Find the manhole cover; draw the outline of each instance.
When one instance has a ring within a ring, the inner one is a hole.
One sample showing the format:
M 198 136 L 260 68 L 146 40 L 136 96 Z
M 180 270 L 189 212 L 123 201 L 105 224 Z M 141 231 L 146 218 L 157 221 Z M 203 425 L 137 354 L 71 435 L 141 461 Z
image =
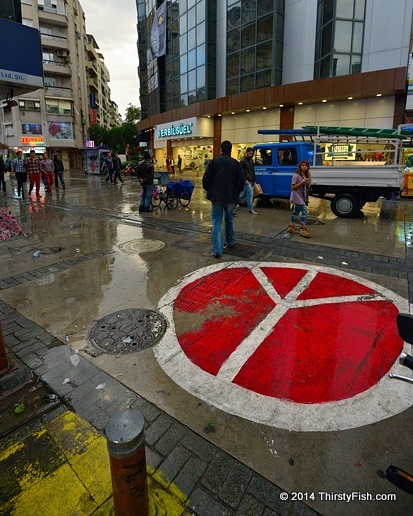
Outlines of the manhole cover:
M 126 252 L 130 253 L 134 253 L 153 252 L 161 249 L 165 246 L 164 242 L 158 240 L 142 239 L 137 239 L 121 244 L 120 249 Z
M 165 333 L 167 325 L 166 321 L 162 315 L 155 311 L 143 309 L 130 309 L 120 311 L 104 317 L 96 322 L 89 334 L 89 339 L 92 345 L 102 352 L 113 354 L 126 354 L 143 350 L 149 348 L 158 342 Z

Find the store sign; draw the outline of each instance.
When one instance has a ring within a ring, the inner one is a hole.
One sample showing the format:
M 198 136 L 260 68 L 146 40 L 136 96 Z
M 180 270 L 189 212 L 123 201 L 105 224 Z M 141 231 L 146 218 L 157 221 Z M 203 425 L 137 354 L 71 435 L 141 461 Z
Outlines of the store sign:
M 163 138 L 177 136 L 188 135 L 192 134 L 192 127 L 193 123 L 191 122 L 187 124 L 182 123 L 178 125 L 172 125 L 169 127 L 158 130 L 157 135 L 158 138 Z
M 95 146 L 95 142 L 93 141 L 87 141 L 87 147 L 92 148 L 96 147 Z
M 23 145 L 36 146 L 43 145 L 45 144 L 43 136 L 22 136 L 20 139 L 21 144 Z
M 355 160 L 356 158 L 356 144 L 326 144 L 326 149 L 325 160 L 332 160 L 334 157 L 334 161 L 338 161 L 338 160 L 342 161 Z

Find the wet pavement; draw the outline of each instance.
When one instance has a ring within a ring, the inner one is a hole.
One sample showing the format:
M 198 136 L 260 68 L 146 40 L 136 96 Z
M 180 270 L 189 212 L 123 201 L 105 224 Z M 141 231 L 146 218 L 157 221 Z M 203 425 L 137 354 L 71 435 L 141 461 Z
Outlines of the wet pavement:
M 383 472 L 392 464 L 412 473 L 410 440 L 413 419 L 411 385 L 386 378 L 390 370 L 410 377 L 410 372 L 396 363 L 403 346 L 394 327 L 396 311 L 407 311 L 412 298 L 412 270 L 413 204 L 407 200 L 378 202 L 366 205 L 359 219 L 338 219 L 330 212 L 328 202 L 311 198 L 309 210 L 310 240 L 286 232 L 291 213 L 285 200 L 256 206 L 257 217 L 240 208 L 235 219 L 237 244 L 217 261 L 211 254 L 210 231 L 210 206 L 200 185 L 200 176 L 191 172 L 181 174 L 196 185 L 189 207 L 170 210 L 163 206 L 143 215 L 138 212 L 139 188 L 136 178 L 126 178 L 124 185 L 106 185 L 103 178 L 71 172 L 66 190 L 56 189 L 52 196 L 24 203 L 12 193 L 9 181 L 6 195 L 0 198 L 1 206 L 8 208 L 26 234 L 0 243 L 0 301 L 52 336 L 55 346 L 62 344 L 139 396 L 289 494 L 290 501 L 298 501 L 323 514 L 408 514 L 412 508 L 410 496 L 383 478 Z M 88 336 L 97 321 L 112 314 L 133 309 L 160 310 L 169 322 L 166 336 L 154 347 L 134 353 L 103 353 L 93 346 Z M 36 371 L 44 360 L 34 346 L 30 366 Z M 280 514 L 299 513 L 305 505 L 284 507 Z M 383 495 L 396 495 L 395 500 L 380 501 L 367 498 Z M 253 514 L 271 514 L 271 505 L 261 503 L 262 510 Z M 91 422 L 102 431 L 106 419 L 97 419 Z M 237 512 L 241 498 L 229 509 Z M 339 498 L 344 493 L 351 496 L 351 502 Z

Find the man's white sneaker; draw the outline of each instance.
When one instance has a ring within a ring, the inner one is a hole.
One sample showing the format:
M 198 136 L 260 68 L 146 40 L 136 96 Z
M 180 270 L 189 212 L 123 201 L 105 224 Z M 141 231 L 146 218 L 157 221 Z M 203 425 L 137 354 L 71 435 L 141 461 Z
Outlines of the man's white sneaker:
M 248 212 L 252 215 L 257 215 L 257 212 L 253 210 L 251 210 Z

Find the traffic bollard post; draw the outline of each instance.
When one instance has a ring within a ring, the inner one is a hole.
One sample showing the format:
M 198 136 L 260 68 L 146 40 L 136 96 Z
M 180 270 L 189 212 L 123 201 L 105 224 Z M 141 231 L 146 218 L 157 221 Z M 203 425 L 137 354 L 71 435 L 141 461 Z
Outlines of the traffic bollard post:
M 149 505 L 145 449 L 144 419 L 141 413 L 134 409 L 126 409 L 114 415 L 106 427 L 105 431 L 110 459 L 111 474 L 113 491 L 114 507 L 116 516 L 149 516 Z

